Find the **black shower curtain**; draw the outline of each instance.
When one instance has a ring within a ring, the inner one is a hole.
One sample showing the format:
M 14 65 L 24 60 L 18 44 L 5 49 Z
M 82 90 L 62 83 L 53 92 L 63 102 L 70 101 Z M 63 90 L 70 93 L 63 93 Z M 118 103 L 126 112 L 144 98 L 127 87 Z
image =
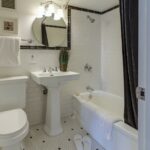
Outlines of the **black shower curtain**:
M 136 88 L 138 85 L 138 0 L 120 0 L 120 6 L 121 20 L 122 40 L 123 63 L 124 71 L 124 90 L 125 98 L 124 119 L 126 123 L 137 129 L 138 127 L 138 101 L 136 97 Z

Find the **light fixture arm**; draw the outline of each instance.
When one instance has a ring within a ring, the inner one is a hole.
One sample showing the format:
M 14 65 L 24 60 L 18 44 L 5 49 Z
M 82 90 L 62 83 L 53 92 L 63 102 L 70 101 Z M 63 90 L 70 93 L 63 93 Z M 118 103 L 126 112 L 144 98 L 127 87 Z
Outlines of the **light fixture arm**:
M 54 4 L 60 8 L 61 8 L 61 5 L 58 4 L 51 0 L 52 1 L 41 2 L 41 5 L 45 5 L 45 6 L 50 4 Z
M 58 6 L 60 9 L 61 7 L 62 6 L 58 4 L 51 0 L 50 1 L 42 2 L 41 1 L 41 5 L 45 5 L 54 4 Z M 66 9 L 67 9 L 69 4 L 71 0 L 68 0 L 65 6 L 63 7 Z
M 68 1 L 65 6 L 64 8 L 67 9 L 71 0 L 68 0 Z
M 50 1 L 41 2 L 40 5 L 38 13 L 37 18 L 41 18 L 45 16 L 48 17 L 52 16 L 53 18 L 54 16 L 54 20 L 59 20 L 64 17 L 64 9 L 68 7 L 68 4 L 70 0 L 68 2 L 66 5 L 62 5 L 53 1 L 54 0 L 48 0 Z

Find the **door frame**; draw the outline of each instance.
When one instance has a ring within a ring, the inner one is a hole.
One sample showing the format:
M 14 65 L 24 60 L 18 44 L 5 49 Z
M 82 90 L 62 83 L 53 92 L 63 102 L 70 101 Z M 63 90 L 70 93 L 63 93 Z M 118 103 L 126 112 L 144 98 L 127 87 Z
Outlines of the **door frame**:
M 150 129 L 149 131 L 150 125 L 150 77 L 149 79 L 150 75 L 150 14 L 150 0 L 139 0 L 139 86 L 145 88 L 145 101 L 139 99 L 139 127 L 138 134 L 139 132 L 138 150 L 150 150 Z

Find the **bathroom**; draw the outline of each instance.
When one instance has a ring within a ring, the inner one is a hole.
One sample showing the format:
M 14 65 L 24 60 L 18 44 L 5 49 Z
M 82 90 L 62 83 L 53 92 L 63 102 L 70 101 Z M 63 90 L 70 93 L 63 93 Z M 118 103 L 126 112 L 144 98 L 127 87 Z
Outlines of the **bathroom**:
M 126 0 L 81 0 L 25 0 L 0 0 L 0 125 L 0 150 L 149 150 L 142 147 L 146 142 L 146 130 L 148 130 L 145 126 L 143 114 L 143 101 L 139 101 L 139 118 L 137 116 L 137 99 L 144 99 L 140 93 L 145 92 L 142 88 L 137 88 L 141 91 L 137 94 L 135 91 L 137 84 L 133 83 L 138 81 L 136 71 L 132 71 L 137 64 L 136 58 L 128 57 L 131 43 L 126 43 L 122 37 L 125 37 L 125 23 L 126 16 L 132 15 L 126 12 L 124 4 Z M 137 44 L 134 48 L 139 44 L 128 35 L 128 39 Z M 140 84 L 144 80 L 139 73 Z M 132 10 L 134 4 L 128 4 L 130 9 Z M 136 13 L 136 2 L 133 0 L 135 4 L 133 9 Z M 138 37 L 137 33 L 133 30 L 134 36 Z M 50 16 L 48 11 L 54 9 Z M 145 57 L 141 51 L 141 55 L 145 61 Z M 14 118 L 19 122 L 18 124 L 12 119 Z M 61 17 L 56 15 L 58 10 Z M 137 20 L 132 16 L 135 24 Z M 142 29 L 147 28 L 140 24 Z M 19 136 L 19 131 L 24 133 Z M 50 26 L 54 30 L 48 30 Z M 129 74 L 125 73 L 129 68 Z M 134 51 L 135 55 L 139 52 L 138 51 Z M 134 60 L 136 65 L 131 64 Z M 130 98 L 132 102 L 132 107 L 131 109 Z M 146 5 L 142 4 L 140 9 Z M 128 64 L 126 60 L 131 59 Z M 24 123 L 27 126 L 21 127 Z M 140 34 L 146 33 L 141 31 Z M 133 81 L 129 80 L 130 76 Z M 13 116 L 17 115 L 18 119 Z M 143 70 L 142 66 L 139 70 Z M 141 87 L 145 87 L 142 83 Z M 141 11 L 141 18 L 143 12 Z M 139 50 L 142 49 L 142 45 Z M 139 125 L 137 120 L 139 119 Z

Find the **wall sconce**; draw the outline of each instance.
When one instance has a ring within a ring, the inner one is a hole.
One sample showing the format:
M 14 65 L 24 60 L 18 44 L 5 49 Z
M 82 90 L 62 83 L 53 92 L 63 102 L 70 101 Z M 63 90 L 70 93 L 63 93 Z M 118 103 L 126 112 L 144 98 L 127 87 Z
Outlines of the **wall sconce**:
M 67 2 L 66 6 L 61 5 L 56 3 L 53 1 L 45 1 L 47 2 L 42 2 L 38 9 L 37 14 L 37 18 L 41 18 L 45 16 L 46 17 L 51 17 L 51 15 L 54 19 L 55 20 L 59 20 L 64 17 L 64 14 L 63 9 L 66 9 L 68 7 L 68 3 Z

